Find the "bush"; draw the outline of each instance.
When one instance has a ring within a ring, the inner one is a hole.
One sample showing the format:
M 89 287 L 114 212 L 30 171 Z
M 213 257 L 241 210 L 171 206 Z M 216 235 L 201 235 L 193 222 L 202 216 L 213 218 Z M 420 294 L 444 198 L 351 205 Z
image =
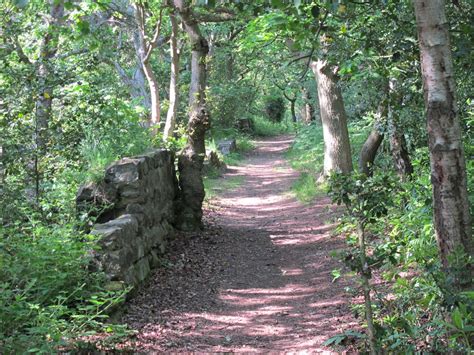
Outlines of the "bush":
M 367 226 L 368 254 L 368 269 L 384 282 L 380 285 L 374 284 L 375 295 L 373 309 L 377 342 L 380 352 L 411 353 L 419 351 L 433 353 L 448 353 L 455 352 L 466 353 L 472 350 L 472 341 L 474 333 L 474 292 L 460 292 L 455 290 L 451 279 L 445 277 L 440 264 L 432 220 L 432 206 L 430 182 L 430 167 L 424 156 L 428 152 L 424 149 L 416 153 L 413 163 L 416 170 L 411 179 L 394 188 L 387 184 L 381 185 L 391 191 L 390 198 L 385 197 L 374 202 L 377 208 L 384 207 L 383 213 L 374 214 Z M 351 231 L 348 235 L 348 251 L 341 257 L 350 268 L 357 257 L 357 251 L 353 248 L 356 238 L 353 222 L 349 221 L 346 216 L 338 230 Z M 365 203 L 364 198 L 374 199 L 377 192 L 371 187 L 363 197 L 356 196 L 347 201 L 351 207 L 363 202 L 364 212 L 373 205 Z M 345 176 L 345 184 L 357 190 L 366 183 L 353 177 Z M 376 172 L 372 180 L 377 179 L 382 180 L 386 172 Z M 354 305 L 354 311 L 363 317 L 362 308 Z M 458 256 L 461 271 L 463 259 Z M 383 205 L 390 200 L 394 201 L 392 205 Z M 349 195 L 341 194 L 341 200 Z
M 274 136 L 290 131 L 291 127 L 288 126 L 285 121 L 278 123 L 272 122 L 265 118 L 261 117 L 253 117 L 252 122 L 253 120 L 253 131 L 256 136 Z
M 74 339 L 89 332 L 102 329 L 103 322 L 107 317 L 106 312 L 111 307 L 122 301 L 125 291 L 117 292 L 106 292 L 103 287 L 105 279 L 102 274 L 88 272 L 88 253 L 93 246 L 93 239 L 77 232 L 73 224 L 49 224 L 39 220 L 37 215 L 32 212 L 29 223 L 19 223 L 9 228 L 2 229 L 0 236 L 0 265 L 2 269 L 0 276 L 0 348 L 6 353 L 22 353 L 26 352 L 49 353 L 56 352 L 59 346 L 70 346 Z
M 285 110 L 285 106 L 283 98 L 279 97 L 270 97 L 265 100 L 265 112 L 267 117 L 271 122 L 278 123 L 282 122 L 282 121 L 284 117 Z

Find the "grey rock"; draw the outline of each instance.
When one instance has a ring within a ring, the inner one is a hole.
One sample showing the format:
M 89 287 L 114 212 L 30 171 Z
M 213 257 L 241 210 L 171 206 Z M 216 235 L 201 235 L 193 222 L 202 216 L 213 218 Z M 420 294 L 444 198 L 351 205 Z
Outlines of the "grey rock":
M 230 139 L 228 140 L 222 140 L 218 142 L 217 148 L 219 152 L 224 155 L 227 155 L 236 151 L 237 149 L 236 140 L 234 139 Z

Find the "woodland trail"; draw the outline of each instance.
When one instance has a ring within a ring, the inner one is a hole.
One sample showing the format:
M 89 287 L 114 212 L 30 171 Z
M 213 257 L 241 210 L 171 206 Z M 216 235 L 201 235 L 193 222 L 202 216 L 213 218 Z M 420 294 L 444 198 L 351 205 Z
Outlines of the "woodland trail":
M 123 345 L 136 351 L 261 352 L 275 351 L 317 353 L 329 350 L 322 345 L 328 338 L 349 328 L 357 327 L 349 309 L 344 289 L 349 282 L 341 279 L 332 284 L 331 270 L 342 266 L 330 256 L 331 251 L 345 247 L 342 239 L 331 236 L 336 211 L 327 197 L 319 197 L 310 205 L 301 204 L 288 192 L 299 174 L 290 168 L 283 155 L 291 143 L 291 136 L 279 136 L 258 141 L 256 150 L 239 166 L 230 167 L 221 180 L 238 178 L 244 182 L 236 188 L 229 189 L 212 200 L 206 212 L 206 230 L 198 235 L 186 235 L 173 245 L 167 265 L 154 273 L 149 282 L 127 306 L 127 311 L 122 320 L 138 332 L 135 338 Z

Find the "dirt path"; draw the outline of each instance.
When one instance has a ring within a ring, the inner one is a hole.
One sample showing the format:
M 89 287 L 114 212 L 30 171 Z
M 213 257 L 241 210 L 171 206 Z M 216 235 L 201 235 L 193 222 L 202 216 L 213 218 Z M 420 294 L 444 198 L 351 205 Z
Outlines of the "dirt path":
M 139 332 L 134 341 L 128 345 L 139 351 L 260 352 L 276 351 L 317 353 L 327 350 L 322 344 L 327 338 L 356 325 L 348 306 L 348 299 L 344 293 L 345 281 L 332 282 L 331 271 L 341 265 L 328 255 L 332 251 L 343 247 L 343 241 L 330 236 L 334 225 L 329 221 L 334 218 L 334 209 L 326 197 L 318 198 L 312 205 L 303 205 L 288 193 L 298 174 L 288 166 L 283 155 L 291 143 L 291 136 L 280 136 L 259 141 L 255 152 L 240 166 L 230 168 L 222 179 L 233 179 L 240 175 L 244 181 L 240 186 L 225 192 L 211 202 L 210 210 L 206 213 L 206 232 L 181 238 L 172 248 L 167 266 L 156 271 L 149 284 L 128 305 L 128 311 L 123 320 Z

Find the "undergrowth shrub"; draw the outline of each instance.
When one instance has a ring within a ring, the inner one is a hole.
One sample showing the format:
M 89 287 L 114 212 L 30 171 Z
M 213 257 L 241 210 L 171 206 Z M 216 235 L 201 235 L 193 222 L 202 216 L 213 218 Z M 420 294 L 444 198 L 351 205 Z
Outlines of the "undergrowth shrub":
M 142 153 L 155 145 L 147 129 L 142 126 L 137 116 L 125 116 L 126 111 L 117 114 L 114 120 L 109 120 L 93 127 L 84 127 L 84 138 L 75 146 L 62 146 L 60 140 L 39 160 L 40 194 L 38 199 L 32 200 L 30 193 L 32 183 L 25 162 L 12 160 L 0 191 L 0 304 L 0 352 L 12 354 L 30 352 L 50 354 L 65 349 L 72 349 L 82 336 L 104 331 L 118 336 L 127 332 L 122 325 L 107 324 L 108 312 L 122 302 L 128 289 L 115 291 L 107 290 L 107 283 L 104 275 L 88 270 L 91 250 L 95 248 L 95 239 L 81 231 L 84 224 L 90 224 L 86 214 L 78 216 L 75 206 L 75 198 L 80 183 L 103 176 L 106 165 L 119 158 Z
M 137 119 L 124 122 L 114 127 L 105 127 L 94 130 L 85 131 L 85 139 L 81 142 L 80 149 L 80 153 L 86 165 L 85 170 L 90 176 L 91 179 L 97 179 L 102 175 L 105 167 L 112 162 L 124 156 L 132 156 L 142 153 L 158 144 L 161 145 L 161 140 L 157 141 L 153 140 L 149 130 L 143 127 Z
M 273 122 L 263 117 L 257 116 L 252 117 L 253 125 L 253 131 L 256 136 L 263 136 L 261 137 L 270 136 L 276 136 L 287 132 L 291 132 L 293 129 L 292 125 L 287 122 L 287 119 L 280 122 Z
M 282 121 L 284 117 L 285 109 L 284 99 L 280 97 L 269 97 L 265 99 L 265 113 L 268 119 L 274 123 L 278 123 Z
M 390 353 L 411 353 L 420 352 L 439 353 L 450 352 L 467 353 L 472 351 L 474 334 L 474 291 L 457 291 L 453 285 L 453 280 L 446 278 L 441 268 L 433 225 L 432 197 L 428 148 L 422 146 L 412 154 L 412 161 L 415 171 L 410 179 L 402 183 L 387 185 L 392 205 L 386 207 L 386 212 L 377 216 L 366 225 L 367 257 L 370 273 L 375 275 L 372 287 L 372 308 L 378 351 Z M 315 122 L 309 125 L 299 127 L 294 143 L 287 155 L 293 168 L 301 172 L 300 176 L 291 189 L 302 202 L 311 201 L 324 186 L 317 181 L 323 168 L 324 143 L 321 125 Z M 347 235 L 348 251 L 339 255 L 348 268 L 360 272 L 354 265 L 358 263 L 359 253 L 357 227 L 354 219 L 346 215 L 341 217 L 336 233 Z M 356 166 L 360 149 L 371 128 L 370 114 L 349 123 L 349 127 L 354 166 Z M 384 176 L 393 174 L 392 161 L 387 147 L 382 146 L 375 163 L 375 179 L 380 179 Z M 328 339 L 327 345 L 340 343 L 349 338 L 367 338 L 362 334 L 352 330 Z M 470 199 L 474 202 L 474 164 L 472 159 L 467 159 L 468 190 Z M 363 305 L 355 303 L 352 308 L 357 317 L 364 318 L 366 313 Z M 356 174 L 346 180 L 353 187 L 365 184 Z M 457 258 L 457 271 L 461 271 L 467 260 L 460 254 Z M 466 156 L 473 156 L 472 144 L 466 144 Z M 375 197 L 368 193 L 364 198 L 359 196 L 354 202 Z M 361 289 L 357 287 L 352 289 L 353 295 L 360 295 Z M 335 280 L 340 276 L 340 270 L 334 270 Z M 467 142 L 472 141 L 467 134 Z
M 78 337 L 105 328 L 104 323 L 107 318 L 107 310 L 123 301 L 126 290 L 114 292 L 104 290 L 105 278 L 101 273 L 92 273 L 88 270 L 89 252 L 93 247 L 94 238 L 79 233 L 74 224 L 49 224 L 33 213 L 29 218 L 28 223 L 18 223 L 0 231 L 0 266 L 2 270 L 0 277 L 0 347 L 4 353 L 22 353 L 26 352 L 45 353 L 54 353 L 61 347 L 70 347 Z M 109 325 L 110 331 L 124 331 L 121 327 Z
M 472 351 L 474 331 L 474 291 L 462 292 L 456 289 L 452 279 L 446 277 L 441 267 L 433 228 L 429 162 L 426 158 L 426 149 L 419 149 L 413 160 L 415 171 L 411 179 L 394 188 L 389 186 L 394 204 L 385 213 L 375 218 L 367 227 L 367 236 L 368 264 L 371 274 L 377 275 L 378 281 L 372 286 L 374 319 L 378 349 L 382 352 L 407 353 L 423 352 L 436 353 L 453 352 L 468 353 Z M 350 219 L 343 218 L 337 232 L 346 234 L 349 250 L 341 256 L 344 262 L 351 266 L 356 242 L 355 225 Z M 458 261 L 458 273 L 465 267 L 465 259 L 457 255 Z M 364 309 L 358 304 L 353 307 L 355 314 L 364 315 Z M 357 185 L 357 176 L 347 178 Z M 384 176 L 386 172 L 377 171 L 375 176 Z M 354 290 L 356 294 L 360 291 Z

